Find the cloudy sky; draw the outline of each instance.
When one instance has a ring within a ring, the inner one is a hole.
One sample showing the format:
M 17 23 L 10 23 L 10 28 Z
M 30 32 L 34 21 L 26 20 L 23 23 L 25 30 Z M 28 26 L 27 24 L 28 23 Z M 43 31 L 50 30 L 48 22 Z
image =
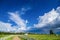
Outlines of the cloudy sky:
M 52 29 L 54 33 L 56 33 L 60 34 L 60 0 L 0 0 L 0 31 L 7 32 L 27 32 L 40 33 L 44 33 L 48 34 L 50 29 Z

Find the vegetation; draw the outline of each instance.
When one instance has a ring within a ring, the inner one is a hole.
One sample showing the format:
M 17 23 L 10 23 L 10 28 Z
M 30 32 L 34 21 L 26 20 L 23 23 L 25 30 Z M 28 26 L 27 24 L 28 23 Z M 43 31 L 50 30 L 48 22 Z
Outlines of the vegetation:
M 18 33 L 6 32 L 0 32 L 0 34 L 3 34 L 8 35 L 6 34 L 10 35 L 14 34 L 12 35 L 18 34 L 22 35 L 26 33 L 24 33 L 20 32 L 22 33 Z
M 57 36 L 54 34 L 52 30 L 50 30 L 50 34 L 31 34 L 31 33 L 28 33 L 28 35 L 24 35 L 25 33 L 9 33 L 7 32 L 7 33 L 3 32 L 0 33 L 0 39 L 1 37 L 7 37 L 8 35 L 10 36 L 10 35 L 18 35 L 19 38 L 21 38 L 21 40 L 33 39 L 32 40 L 60 40 L 60 35 Z M 5 40 L 12 40 L 13 37 L 11 37 Z M 50 34 L 51 34 L 51 35 Z
M 12 37 L 8 38 L 5 40 L 12 40 L 14 38 Z
M 50 30 L 50 34 L 54 34 L 52 30 Z
M 60 35 L 58 36 L 51 34 L 53 35 L 48 35 L 44 34 L 46 35 L 43 34 L 39 35 L 41 34 L 31 35 L 32 34 L 28 35 L 28 37 L 33 38 L 36 40 L 60 40 Z

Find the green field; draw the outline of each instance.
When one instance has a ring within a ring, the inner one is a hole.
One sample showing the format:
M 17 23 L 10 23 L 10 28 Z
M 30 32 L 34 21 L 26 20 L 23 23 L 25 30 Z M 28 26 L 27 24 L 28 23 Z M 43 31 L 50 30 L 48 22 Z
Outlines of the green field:
M 26 35 L 17 35 L 20 39 L 21 37 L 21 40 L 30 40 L 28 39 L 33 40 L 60 40 L 60 35 L 56 36 L 57 35 L 53 35 L 41 34 L 30 34 Z M 0 35 L 0 39 L 1 38 L 7 37 L 6 40 L 12 40 L 14 36 L 17 36 L 15 35 L 11 36 L 12 35 Z M 9 36 L 11 37 L 8 37 Z
M 40 35 L 36 34 L 38 35 L 27 35 L 31 38 L 34 38 L 36 40 L 60 40 L 60 36 L 58 35 L 59 36 L 53 35 Z

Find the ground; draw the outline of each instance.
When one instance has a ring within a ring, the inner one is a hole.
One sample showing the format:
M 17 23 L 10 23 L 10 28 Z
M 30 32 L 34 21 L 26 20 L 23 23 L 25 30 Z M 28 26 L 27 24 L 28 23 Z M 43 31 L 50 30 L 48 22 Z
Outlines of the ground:
M 40 34 L 30 34 L 26 35 L 10 35 L 6 36 L 8 35 L 2 35 L 4 36 L 0 35 L 0 40 L 5 40 L 3 39 L 8 40 L 25 40 L 29 39 L 36 40 L 60 40 L 60 35 L 55 36 L 57 35 L 52 35 Z
M 14 36 L 12 40 L 20 40 L 22 39 L 17 36 Z

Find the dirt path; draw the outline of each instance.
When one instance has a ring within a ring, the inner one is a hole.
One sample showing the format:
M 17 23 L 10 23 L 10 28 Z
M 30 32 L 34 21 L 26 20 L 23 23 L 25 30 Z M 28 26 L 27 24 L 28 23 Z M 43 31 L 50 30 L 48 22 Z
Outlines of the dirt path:
M 18 36 L 14 36 L 12 40 L 21 40 Z

